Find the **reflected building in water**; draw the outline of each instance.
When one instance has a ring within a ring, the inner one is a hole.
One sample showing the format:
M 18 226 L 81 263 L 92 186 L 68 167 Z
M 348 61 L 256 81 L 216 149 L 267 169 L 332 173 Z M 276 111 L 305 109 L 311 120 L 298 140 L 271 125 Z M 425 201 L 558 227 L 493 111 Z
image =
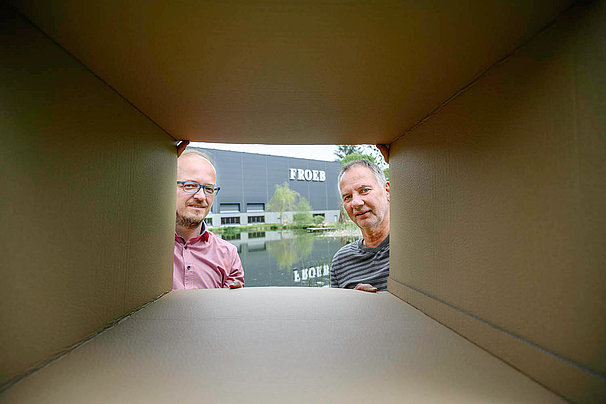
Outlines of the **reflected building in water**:
M 221 237 L 236 246 L 244 267 L 246 286 L 287 286 L 328 287 L 330 283 L 330 265 L 333 255 L 345 244 L 355 239 L 355 237 L 324 237 L 306 232 L 278 231 L 264 232 L 240 233 L 231 235 L 225 234 Z
M 260 223 L 279 223 L 279 213 L 266 211 L 267 205 L 274 193 L 276 185 L 287 183 L 291 189 L 296 191 L 308 200 L 312 208 L 312 216 L 322 216 L 325 222 L 336 222 L 339 216 L 340 202 L 337 186 L 337 177 L 341 168 L 341 162 L 306 159 L 201 148 L 192 148 L 208 155 L 213 161 L 217 169 L 217 183 L 222 187 L 206 220 L 210 226 L 233 226 Z M 292 212 L 286 212 L 286 217 L 292 221 Z

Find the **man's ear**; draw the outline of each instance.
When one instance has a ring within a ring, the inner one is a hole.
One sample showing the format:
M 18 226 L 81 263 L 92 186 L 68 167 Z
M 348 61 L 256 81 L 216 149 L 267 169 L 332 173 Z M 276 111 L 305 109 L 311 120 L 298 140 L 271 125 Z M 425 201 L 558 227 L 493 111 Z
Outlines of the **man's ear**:
M 389 181 L 386 181 L 385 186 L 385 190 L 387 195 L 387 199 L 389 203 L 390 201 L 390 185 Z

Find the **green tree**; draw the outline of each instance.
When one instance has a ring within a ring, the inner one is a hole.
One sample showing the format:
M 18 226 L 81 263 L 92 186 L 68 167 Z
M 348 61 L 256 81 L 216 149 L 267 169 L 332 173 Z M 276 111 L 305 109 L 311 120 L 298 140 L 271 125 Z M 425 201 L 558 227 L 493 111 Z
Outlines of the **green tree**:
M 296 209 L 296 213 L 294 215 L 294 219 L 295 223 L 300 224 L 309 224 L 313 223 L 312 214 L 312 210 L 311 206 L 307 200 L 307 199 L 300 195 L 299 196 L 298 201 Z
M 356 153 L 352 153 L 354 154 L 349 154 L 344 157 L 340 160 L 341 164 L 344 165 L 352 161 L 362 159 L 366 159 L 376 164 L 378 164 L 377 163 L 375 159 L 372 155 L 368 154 Z
M 371 161 L 384 170 L 388 166 L 378 148 L 374 145 L 338 145 L 335 154 L 343 165 L 353 160 L 364 158 Z
M 268 250 L 277 262 L 278 269 L 282 270 L 286 269 L 290 270 L 294 264 L 307 259 L 312 251 L 314 243 L 314 236 L 308 233 L 298 234 L 294 234 L 290 232 L 282 232 L 280 240 L 273 240 L 267 243 Z
M 290 189 L 287 182 L 285 182 L 281 185 L 276 185 L 274 194 L 268 203 L 267 206 L 268 211 L 278 212 L 279 214 L 280 223 L 283 224 L 284 214 L 285 211 L 293 211 L 295 208 L 298 195 L 299 196 L 298 192 Z
M 387 180 L 389 181 L 389 167 L 385 168 L 384 167 L 383 172 Z
M 387 167 L 388 167 L 388 165 L 385 161 L 383 156 L 377 146 L 373 145 L 364 145 L 363 152 L 365 154 L 373 156 L 375 164 L 381 168 L 383 169 Z
M 337 149 L 334 153 L 337 157 L 340 162 L 346 156 L 351 154 L 362 153 L 362 147 L 358 145 L 339 145 L 338 144 Z

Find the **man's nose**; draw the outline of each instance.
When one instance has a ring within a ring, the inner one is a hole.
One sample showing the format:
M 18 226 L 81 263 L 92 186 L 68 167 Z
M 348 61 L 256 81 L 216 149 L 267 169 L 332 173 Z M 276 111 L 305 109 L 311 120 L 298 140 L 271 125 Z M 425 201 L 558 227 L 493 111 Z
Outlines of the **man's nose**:
M 202 200 L 207 198 L 207 197 L 202 188 L 200 190 L 193 195 L 193 198 L 198 200 Z
M 352 197 L 352 206 L 357 207 L 364 205 L 364 202 L 360 196 L 356 194 L 353 194 Z

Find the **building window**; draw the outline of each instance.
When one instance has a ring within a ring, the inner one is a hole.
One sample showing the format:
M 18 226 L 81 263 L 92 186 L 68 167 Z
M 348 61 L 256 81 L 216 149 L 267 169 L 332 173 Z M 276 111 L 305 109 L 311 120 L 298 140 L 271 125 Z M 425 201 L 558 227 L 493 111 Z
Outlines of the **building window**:
M 241 238 L 241 234 L 239 233 L 237 234 L 223 234 L 221 237 L 222 239 L 227 241 L 236 240 L 240 240 Z
M 220 213 L 233 213 L 240 212 L 240 204 L 238 203 L 220 203 Z
M 265 221 L 265 217 L 263 216 L 248 216 L 248 223 L 264 223 Z
M 206 224 L 209 226 L 213 226 L 213 219 L 209 217 L 208 217 L 204 219 Z
M 313 217 L 319 217 L 317 216 L 324 218 L 325 218 L 325 214 L 323 213 L 315 213 L 314 212 Z
M 247 203 L 247 212 L 264 212 L 265 210 L 265 204 L 263 203 Z
M 240 224 L 240 217 L 222 217 L 221 220 L 221 225 L 232 224 Z
M 248 239 L 264 238 L 266 234 L 265 232 L 252 232 L 248 233 Z

